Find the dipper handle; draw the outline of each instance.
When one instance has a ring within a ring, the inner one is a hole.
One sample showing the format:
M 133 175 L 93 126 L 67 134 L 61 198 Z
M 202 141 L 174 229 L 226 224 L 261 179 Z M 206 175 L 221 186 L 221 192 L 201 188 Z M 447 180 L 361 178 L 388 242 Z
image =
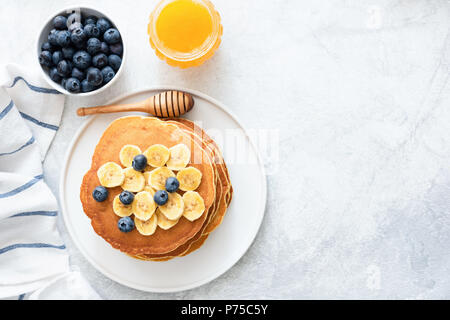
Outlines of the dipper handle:
M 85 107 L 77 109 L 77 114 L 80 116 L 84 116 L 93 114 L 108 113 L 123 112 L 136 111 L 149 113 L 154 116 L 163 118 L 174 117 L 178 117 L 186 113 L 191 110 L 194 104 L 194 101 L 192 97 L 189 93 L 178 91 L 165 91 L 140 102 L 127 104 L 111 105 L 92 107 Z

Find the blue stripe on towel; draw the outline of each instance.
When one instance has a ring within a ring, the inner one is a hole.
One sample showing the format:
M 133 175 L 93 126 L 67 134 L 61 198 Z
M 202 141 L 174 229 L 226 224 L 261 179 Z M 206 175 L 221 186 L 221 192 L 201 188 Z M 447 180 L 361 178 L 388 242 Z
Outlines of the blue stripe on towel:
M 46 128 L 57 131 L 59 127 L 54 125 L 49 124 L 42 122 L 37 119 L 36 119 L 29 115 L 22 112 L 20 112 L 21 116 L 25 119 L 30 121 L 36 124 L 45 128 Z
M 19 243 L 21 244 L 16 244 L 5 247 L 0 249 L 0 254 L 2 254 L 11 250 L 13 250 L 19 248 L 51 248 L 58 249 L 62 250 L 67 248 L 66 247 L 64 244 L 59 246 L 50 244 L 42 243 L 37 243 L 23 244 Z
M 42 179 L 43 179 L 43 175 L 38 175 L 31 180 L 25 184 L 17 188 L 6 193 L 0 194 L 0 199 L 2 198 L 6 198 L 12 196 L 13 196 L 29 188 L 38 182 Z
M 20 151 L 26 147 L 34 143 L 35 141 L 34 137 L 31 137 L 30 140 L 29 140 L 23 145 L 17 149 L 11 152 L 4 153 L 0 153 L 0 156 L 10 155 L 16 153 Z
M 34 211 L 32 212 L 25 212 L 12 215 L 11 217 L 15 217 L 30 216 L 57 216 L 58 212 L 56 211 Z
M 22 77 L 19 76 L 14 79 L 13 84 L 8 88 L 10 88 L 14 87 L 19 80 L 21 80 L 25 82 L 28 87 L 32 90 L 36 92 L 42 93 L 55 94 L 61 94 L 59 91 L 52 89 L 45 88 L 39 87 L 32 85 Z
M 6 106 L 4 110 L 0 112 L 0 119 L 2 119 L 12 108 L 14 104 L 12 100 L 11 100 L 9 104 Z
M 25 294 L 21 294 L 18 298 L 18 300 L 24 300 L 25 296 Z

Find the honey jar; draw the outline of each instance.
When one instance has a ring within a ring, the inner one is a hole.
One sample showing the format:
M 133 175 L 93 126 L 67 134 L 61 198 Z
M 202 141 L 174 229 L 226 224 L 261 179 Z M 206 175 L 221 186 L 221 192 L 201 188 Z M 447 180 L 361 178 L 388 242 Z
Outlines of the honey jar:
M 160 1 L 150 16 L 150 20 L 148 26 L 148 32 L 151 46 L 155 51 L 158 57 L 165 61 L 170 65 L 185 68 L 199 65 L 211 57 L 220 45 L 223 30 L 219 13 L 215 9 L 212 3 L 208 0 L 164 0 Z

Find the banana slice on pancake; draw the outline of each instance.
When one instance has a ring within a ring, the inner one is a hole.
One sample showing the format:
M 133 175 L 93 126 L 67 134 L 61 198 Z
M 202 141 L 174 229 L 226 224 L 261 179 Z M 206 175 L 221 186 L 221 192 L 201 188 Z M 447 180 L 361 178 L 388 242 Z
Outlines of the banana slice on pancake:
M 145 184 L 146 186 L 150 186 L 149 183 L 149 179 L 151 171 L 144 171 L 143 173 L 145 180 Z
M 100 167 L 97 172 L 97 175 L 101 185 L 110 188 L 119 186 L 123 183 L 125 176 L 122 170 L 121 166 L 114 162 L 107 162 Z
M 126 205 L 121 202 L 119 198 L 120 193 L 114 198 L 113 203 L 113 209 L 114 213 L 120 217 L 124 217 L 129 216 L 133 213 L 132 209 L 132 205 Z
M 157 217 L 156 215 L 152 215 L 152 217 L 146 221 L 140 220 L 141 219 L 135 217 L 134 222 L 135 222 L 135 226 L 139 233 L 145 236 L 147 236 L 151 235 L 156 231 L 157 223 Z
M 138 147 L 134 145 L 126 145 L 121 148 L 119 155 L 119 158 L 123 166 L 127 168 L 132 166 L 132 162 L 135 156 L 142 154 L 141 149 Z
M 155 214 L 157 218 L 157 223 L 160 228 L 164 230 L 167 230 L 171 228 L 178 223 L 179 219 L 175 220 L 170 220 L 163 214 L 159 208 L 157 208 Z
M 143 174 L 142 173 L 135 170 L 132 167 L 130 168 L 123 169 L 124 179 L 123 184 L 122 182 L 121 187 L 125 190 L 132 192 L 139 192 L 143 190 L 145 186 L 145 178 Z
M 164 166 L 169 159 L 170 155 L 170 151 L 169 150 L 166 146 L 160 144 L 156 144 L 151 146 L 143 153 L 146 156 L 148 164 L 153 167 L 160 167 Z
M 148 164 L 144 170 L 144 174 L 146 172 L 150 172 L 155 169 L 155 168 L 149 165 Z
M 132 211 L 135 216 L 139 219 L 143 221 L 146 221 L 150 219 L 153 215 L 156 209 L 156 204 L 153 199 L 153 197 L 149 192 L 145 191 L 140 191 L 142 192 L 137 193 L 132 204 Z
M 153 198 L 156 192 L 151 186 L 145 186 L 143 191 L 146 191 L 150 193 Z
M 176 176 L 180 184 L 179 188 L 183 191 L 193 191 L 197 189 L 201 183 L 202 175 L 201 171 L 194 167 L 187 167 L 189 168 L 184 168 L 179 171 Z
M 151 171 L 149 177 L 148 184 L 156 190 L 165 190 L 165 185 L 167 178 L 171 177 L 175 177 L 175 175 L 169 168 L 165 167 L 160 167 Z
M 205 210 L 205 206 L 203 198 L 197 192 L 193 191 L 189 191 L 185 193 L 184 194 L 182 198 L 184 203 L 184 209 L 183 216 L 189 220 L 190 221 L 194 221 L 202 216 L 202 215 Z
M 169 169 L 177 171 L 182 169 L 186 167 L 190 160 L 191 156 L 191 152 L 189 148 L 185 145 L 183 144 L 179 144 L 170 148 L 170 157 L 166 164 L 166 165 Z
M 172 220 L 178 220 L 183 214 L 184 208 L 184 204 L 182 196 L 177 193 L 168 193 L 168 199 L 167 203 L 161 206 L 159 206 L 160 211 L 164 214 L 167 219 Z

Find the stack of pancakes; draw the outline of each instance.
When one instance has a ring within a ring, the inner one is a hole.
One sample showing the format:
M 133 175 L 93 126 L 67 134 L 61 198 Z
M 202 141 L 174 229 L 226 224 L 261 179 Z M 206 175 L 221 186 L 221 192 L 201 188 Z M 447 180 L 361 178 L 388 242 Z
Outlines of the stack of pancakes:
M 190 121 L 182 118 L 160 120 L 154 117 L 128 116 L 113 121 L 103 134 L 95 149 L 90 170 L 85 174 L 80 190 L 80 197 L 84 211 L 90 219 L 95 232 L 102 237 L 115 248 L 135 258 L 144 260 L 163 261 L 179 256 L 184 256 L 199 248 L 205 241 L 211 232 L 220 225 L 232 198 L 233 191 L 226 165 L 219 149 L 215 142 L 205 134 L 203 130 Z M 109 194 L 107 200 L 103 202 L 98 202 L 93 199 L 92 192 L 100 184 L 96 171 L 104 164 L 108 162 L 120 163 L 119 154 L 122 147 L 128 144 L 137 145 L 142 151 L 155 144 L 161 144 L 169 148 L 181 143 L 191 148 L 191 159 L 189 164 L 202 172 L 202 179 L 197 191 L 204 200 L 205 210 L 201 217 L 194 221 L 190 221 L 183 217 L 171 228 L 167 230 L 158 227 L 152 236 L 144 236 L 135 229 L 127 233 L 121 232 L 117 226 L 119 218 L 113 211 L 113 198 L 122 192 L 122 187 L 115 187 L 108 190 Z

